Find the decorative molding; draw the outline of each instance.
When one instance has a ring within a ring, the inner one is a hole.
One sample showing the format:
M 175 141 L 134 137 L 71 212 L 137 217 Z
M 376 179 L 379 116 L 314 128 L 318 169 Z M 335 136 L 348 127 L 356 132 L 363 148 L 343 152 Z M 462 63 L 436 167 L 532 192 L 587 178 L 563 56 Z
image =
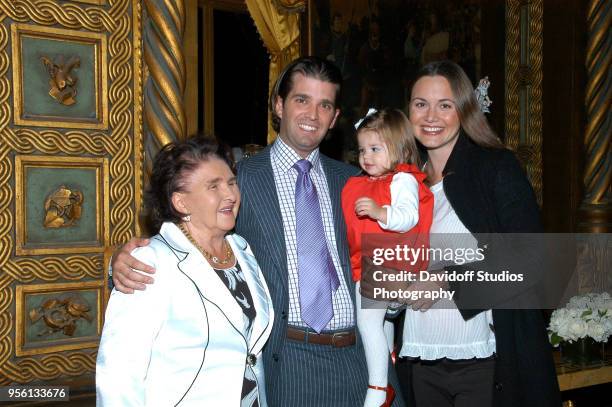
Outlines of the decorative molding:
M 521 4 L 520 0 L 506 0 L 506 55 L 505 59 L 506 73 L 506 95 L 505 106 L 506 110 L 505 117 L 505 145 L 516 152 L 520 140 L 519 127 L 519 93 L 518 91 L 520 83 L 516 78 L 523 77 L 519 74 L 520 66 L 520 8 Z
M 115 31 L 118 16 L 127 11 L 129 1 L 125 0 L 111 0 L 112 5 L 110 10 L 98 7 L 92 7 L 82 8 L 75 4 L 65 3 L 59 3 L 54 0 L 0 0 L 0 14 L 8 16 L 13 20 L 17 22 L 32 22 L 37 24 L 49 26 L 57 24 L 65 28 L 78 29 L 84 29 L 96 32 L 111 32 Z
M 78 376 L 85 372 L 91 372 L 95 371 L 97 353 L 97 349 L 83 352 L 73 352 L 65 354 L 53 354 L 41 356 L 19 358 L 18 364 L 7 363 L 6 372 L 18 380 L 13 380 L 23 383 L 35 380 L 50 380 L 55 379 L 61 376 Z M 10 381 L 5 382 L 10 384 Z
M 3 137 L 3 141 L 12 149 L 24 154 L 30 154 L 36 151 L 40 151 L 50 154 L 62 153 L 67 154 L 78 155 L 87 154 L 95 156 L 105 156 L 108 154 L 115 155 L 121 147 L 115 143 L 113 139 L 103 132 L 82 130 L 62 132 L 54 130 L 46 130 L 36 131 L 28 128 L 10 129 L 6 128 Z
M 142 4 L 141 0 L 132 0 L 133 14 L 133 25 L 132 29 L 133 41 L 132 45 L 133 55 L 133 63 L 134 115 L 132 140 L 134 140 L 134 147 L 133 162 L 140 164 L 134 166 L 134 199 L 136 214 L 134 223 L 136 236 L 142 236 L 141 226 L 139 220 L 143 210 L 142 200 L 144 191 L 143 169 L 145 164 L 143 132 L 143 81 L 144 73 L 143 68 L 142 23 Z M 103 274 L 107 279 L 107 272 Z M 104 270 L 108 270 L 105 266 Z
M 543 135 L 542 122 L 542 74 L 543 70 L 542 59 L 543 31 L 543 0 L 524 1 L 520 0 L 506 0 L 506 52 L 505 63 L 506 67 L 505 138 L 506 145 L 518 154 L 525 167 L 529 179 L 534 189 L 539 204 L 542 205 L 542 139 Z
M 3 267 L 3 271 L 15 281 L 21 283 L 29 283 L 37 279 L 50 282 L 62 279 L 74 281 L 86 278 L 95 279 L 101 279 L 105 277 L 102 255 L 86 256 L 82 255 L 63 257 L 47 257 L 35 259 L 27 257 L 14 259 L 7 262 Z
M 537 199 L 540 205 L 542 204 L 542 191 L 543 187 L 542 180 L 543 163 L 542 158 L 543 133 L 542 112 L 542 86 L 543 64 L 543 0 L 529 1 L 529 62 L 530 70 L 528 90 L 529 94 L 528 118 L 529 126 L 529 130 L 525 144 L 529 145 L 535 152 L 533 158 L 526 163 L 527 174 L 535 191 Z

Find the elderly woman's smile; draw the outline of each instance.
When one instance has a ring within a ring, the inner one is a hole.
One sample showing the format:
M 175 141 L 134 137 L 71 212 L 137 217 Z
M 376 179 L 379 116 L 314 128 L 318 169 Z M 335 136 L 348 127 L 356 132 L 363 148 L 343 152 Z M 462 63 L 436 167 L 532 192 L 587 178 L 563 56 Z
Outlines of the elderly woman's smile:
M 201 162 L 192 172 L 185 177 L 184 182 L 183 192 L 176 192 L 173 199 L 178 210 L 191 216 L 191 224 L 205 234 L 221 236 L 233 229 L 240 204 L 240 193 L 237 186 L 236 177 L 225 162 L 217 158 L 210 158 L 209 160 Z

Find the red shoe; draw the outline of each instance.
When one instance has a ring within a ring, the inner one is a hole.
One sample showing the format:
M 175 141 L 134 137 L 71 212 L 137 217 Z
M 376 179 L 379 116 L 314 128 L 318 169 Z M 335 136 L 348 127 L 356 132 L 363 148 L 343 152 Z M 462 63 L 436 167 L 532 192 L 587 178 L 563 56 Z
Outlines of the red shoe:
M 394 388 L 390 385 L 386 387 L 382 387 L 378 386 L 368 385 L 368 388 L 376 390 L 386 391 L 386 397 L 385 402 L 379 407 L 391 407 L 391 405 L 395 397 L 395 392 Z
M 395 348 L 391 353 L 391 360 L 393 365 L 397 364 L 396 363 L 397 358 L 397 354 L 395 350 Z

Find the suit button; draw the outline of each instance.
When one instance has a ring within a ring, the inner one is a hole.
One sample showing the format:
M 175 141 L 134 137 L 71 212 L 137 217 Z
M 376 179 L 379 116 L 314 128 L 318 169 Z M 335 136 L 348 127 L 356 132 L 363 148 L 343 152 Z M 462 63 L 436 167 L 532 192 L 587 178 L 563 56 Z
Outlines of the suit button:
M 279 358 L 278 354 L 273 354 L 272 359 L 276 362 L 278 362 Z
M 498 382 L 495 382 L 494 386 L 497 391 L 502 391 L 503 389 L 503 384 Z
M 286 320 L 287 318 L 287 314 L 286 312 L 282 312 L 281 315 L 281 319 Z
M 250 366 L 255 366 L 257 362 L 257 358 L 256 355 L 252 354 L 249 354 L 246 359 L 247 364 Z

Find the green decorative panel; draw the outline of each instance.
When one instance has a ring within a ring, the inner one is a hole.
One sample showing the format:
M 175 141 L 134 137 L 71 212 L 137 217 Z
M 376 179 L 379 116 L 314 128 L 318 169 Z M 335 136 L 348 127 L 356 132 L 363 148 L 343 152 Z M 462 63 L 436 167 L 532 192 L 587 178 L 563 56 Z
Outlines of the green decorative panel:
M 97 306 L 99 290 L 81 290 L 66 292 L 54 292 L 41 294 L 37 293 L 30 293 L 24 296 L 24 304 L 27 315 L 27 322 L 25 326 L 25 336 L 24 347 L 34 343 L 38 345 L 65 340 L 72 341 L 79 338 L 89 339 L 97 336 L 97 327 L 98 311 Z
M 21 45 L 21 61 L 23 73 L 23 117 L 27 119 L 41 116 L 95 120 L 97 115 L 96 106 L 96 77 L 95 45 L 89 44 L 27 36 L 23 35 Z M 79 58 L 79 65 L 72 68 L 68 74 L 73 78 L 76 78 L 74 104 L 67 106 L 59 102 L 49 95 L 50 87 L 50 77 L 49 70 L 42 61 L 43 56 L 54 62 L 60 61 L 59 56 L 63 57 L 63 69 L 74 58 Z
M 26 169 L 25 175 L 26 211 L 26 246 L 51 246 L 56 245 L 65 246 L 71 243 L 95 244 L 97 240 L 96 219 L 99 210 L 96 196 L 97 194 L 96 169 L 86 168 L 65 168 L 31 167 Z M 44 227 L 44 221 L 46 217 L 45 202 L 60 186 L 64 186 L 68 189 L 82 193 L 82 210 L 80 219 L 70 226 L 58 228 Z
M 93 129 L 106 129 L 108 125 L 108 86 L 107 39 L 106 34 L 22 24 L 11 24 L 12 46 L 12 76 L 14 100 L 14 123 L 21 126 L 36 126 Z
M 66 350 L 89 348 L 96 347 L 101 333 L 104 309 L 103 307 L 104 285 L 103 281 L 81 281 L 72 283 L 38 284 L 17 285 L 15 292 L 15 321 L 16 325 L 15 340 L 16 347 L 15 351 L 18 356 L 36 355 Z
M 16 198 L 16 254 L 21 255 L 60 254 L 75 252 L 102 252 L 108 237 L 108 225 L 106 220 L 109 209 L 108 194 L 108 160 L 100 158 L 29 156 L 15 156 L 17 200 Z

